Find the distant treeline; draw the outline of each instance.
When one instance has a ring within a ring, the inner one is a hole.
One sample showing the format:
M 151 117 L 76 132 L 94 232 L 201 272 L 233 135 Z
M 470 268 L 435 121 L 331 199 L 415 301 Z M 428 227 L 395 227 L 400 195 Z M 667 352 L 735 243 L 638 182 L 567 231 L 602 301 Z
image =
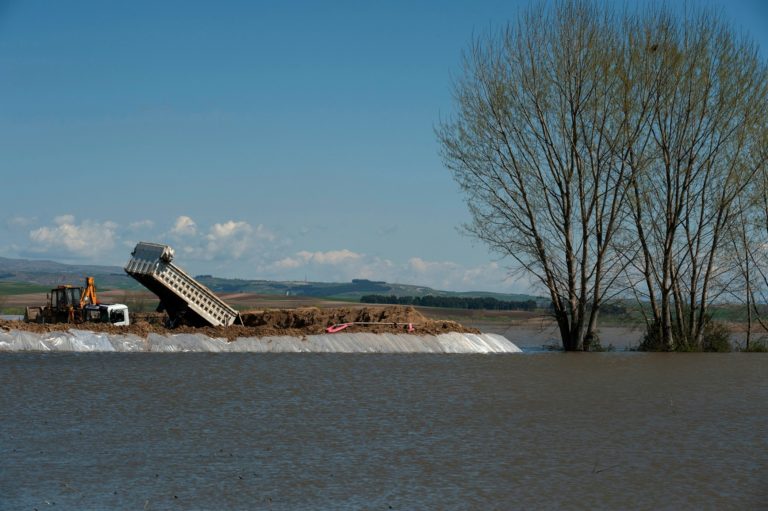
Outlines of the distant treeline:
M 487 310 L 522 310 L 527 311 L 536 309 L 537 305 L 536 300 L 516 301 L 508 301 L 500 300 L 490 297 L 475 297 L 439 296 L 427 295 L 422 297 L 404 296 L 366 295 L 361 297 L 360 303 L 411 305 L 415 306 Z

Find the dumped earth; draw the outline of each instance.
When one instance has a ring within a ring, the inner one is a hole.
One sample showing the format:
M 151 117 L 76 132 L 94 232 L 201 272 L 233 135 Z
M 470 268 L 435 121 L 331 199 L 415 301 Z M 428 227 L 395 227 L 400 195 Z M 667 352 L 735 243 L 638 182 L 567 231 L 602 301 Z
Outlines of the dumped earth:
M 412 307 L 388 306 L 384 307 L 361 307 L 280 309 L 245 312 L 241 313 L 243 325 L 236 324 L 228 327 L 196 327 L 181 326 L 171 329 L 164 326 L 165 315 L 156 313 L 134 315 L 130 326 L 118 326 L 100 323 L 85 323 L 76 325 L 64 323 L 54 324 L 42 324 L 0 320 L 0 329 L 29 331 L 39 333 L 68 330 L 72 328 L 110 334 L 133 334 L 145 338 L 151 333 L 162 335 L 186 333 L 198 333 L 214 338 L 225 338 L 232 340 L 242 337 L 292 336 L 300 337 L 327 333 L 326 328 L 352 323 L 339 331 L 347 333 L 396 333 L 420 335 L 434 335 L 451 332 L 468 333 L 481 333 L 475 329 L 465 327 L 457 322 L 428 319 Z
M 208 337 L 230 339 L 281 336 L 302 337 L 343 331 L 347 333 L 399 333 L 419 335 L 436 335 L 444 333 L 481 333 L 452 321 L 430 320 L 410 306 L 272 309 L 239 313 L 210 290 L 173 263 L 174 251 L 169 245 L 139 241 L 124 271 L 158 297 L 164 314 L 132 314 L 131 325 L 118 326 L 125 318 L 125 305 L 115 304 L 111 307 L 122 307 L 124 311 L 96 310 L 92 308 L 98 303 L 93 277 L 87 277 L 87 288 L 60 287 L 51 291 L 48 307 L 27 307 L 27 315 L 48 323 L 28 323 L 0 321 L 0 329 L 42 333 L 75 329 L 108 334 L 131 334 L 145 338 L 151 334 L 201 334 Z M 80 318 L 90 317 L 93 312 L 97 318 L 106 317 L 113 323 L 86 322 L 77 324 L 62 322 L 73 318 L 75 309 L 80 312 Z M 36 314 L 30 314 L 33 309 L 39 309 Z

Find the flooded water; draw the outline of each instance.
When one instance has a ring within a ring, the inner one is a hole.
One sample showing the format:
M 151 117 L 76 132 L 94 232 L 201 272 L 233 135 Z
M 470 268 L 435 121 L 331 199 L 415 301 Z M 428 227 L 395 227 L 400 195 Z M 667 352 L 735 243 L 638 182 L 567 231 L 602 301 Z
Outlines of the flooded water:
M 334 509 L 718 509 L 766 509 L 768 498 L 768 356 L 759 354 L 645 354 L 620 352 L 600 354 L 543 353 L 516 355 L 167 354 L 0 354 L 0 509 Z

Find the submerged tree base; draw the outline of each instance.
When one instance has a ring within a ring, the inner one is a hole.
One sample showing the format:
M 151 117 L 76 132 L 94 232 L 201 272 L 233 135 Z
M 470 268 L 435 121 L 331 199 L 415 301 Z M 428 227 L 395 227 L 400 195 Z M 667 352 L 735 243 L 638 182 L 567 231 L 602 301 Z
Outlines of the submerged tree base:
M 726 324 L 709 319 L 705 322 L 701 342 L 681 336 L 670 346 L 664 340 L 658 323 L 651 323 L 648 327 L 641 343 L 638 347 L 638 351 L 661 352 L 730 352 L 734 350 L 730 338 L 731 331 Z

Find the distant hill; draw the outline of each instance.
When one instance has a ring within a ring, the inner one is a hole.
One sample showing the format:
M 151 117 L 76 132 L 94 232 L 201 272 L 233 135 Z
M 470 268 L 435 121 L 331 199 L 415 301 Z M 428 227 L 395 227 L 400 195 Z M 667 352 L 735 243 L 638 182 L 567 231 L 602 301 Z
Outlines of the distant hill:
M 127 276 L 121 267 L 115 266 L 93 265 L 71 265 L 48 260 L 13 259 L 0 257 L 0 282 L 13 282 L 28 283 L 48 287 L 65 284 L 80 285 L 86 276 L 96 276 L 98 286 L 103 289 L 116 289 L 137 290 L 142 287 L 138 282 Z
M 350 282 L 340 283 L 296 281 L 278 281 L 235 279 L 222 278 L 209 275 L 199 275 L 195 278 L 215 292 L 224 293 L 250 293 L 268 295 L 305 296 L 357 301 L 363 296 L 372 294 L 421 297 L 429 295 L 437 296 L 492 297 L 499 300 L 522 301 L 531 299 L 548 303 L 543 298 L 524 294 L 511 294 L 484 292 L 454 292 L 437 290 L 424 286 L 389 283 L 364 279 L 355 279 Z M 126 275 L 121 267 L 92 265 L 73 265 L 44 260 L 9 259 L 0 257 L 0 283 L 17 282 L 49 287 L 62 284 L 80 284 L 87 275 L 96 277 L 97 286 L 101 289 L 114 289 L 137 290 L 143 288 L 138 282 Z
M 524 294 L 510 294 L 483 292 L 457 292 L 437 290 L 424 286 L 391 283 L 361 279 L 354 279 L 350 282 L 338 283 L 295 281 L 282 281 L 248 280 L 218 278 L 208 275 L 197 275 L 196 279 L 213 290 L 219 292 L 245 292 L 268 295 L 275 294 L 291 296 L 307 296 L 359 301 L 361 296 L 373 294 L 403 296 L 454 296 L 477 297 L 492 297 L 502 300 L 542 300 L 542 298 Z
M 39 260 L 13 259 L 0 257 L 0 272 L 31 272 L 54 273 L 72 273 L 87 272 L 90 274 L 100 274 L 122 272 L 122 268 L 115 266 L 91 265 L 71 265 L 48 260 Z

